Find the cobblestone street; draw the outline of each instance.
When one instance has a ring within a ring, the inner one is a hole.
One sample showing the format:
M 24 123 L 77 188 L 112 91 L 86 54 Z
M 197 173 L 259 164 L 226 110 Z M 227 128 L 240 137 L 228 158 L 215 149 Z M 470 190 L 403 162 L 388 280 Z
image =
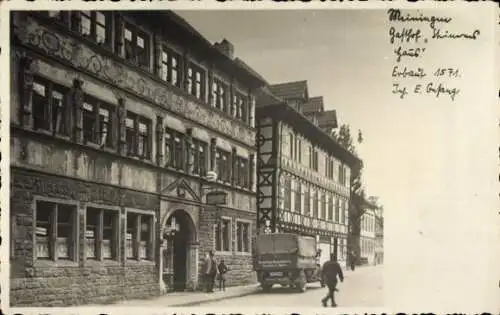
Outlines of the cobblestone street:
M 344 282 L 338 285 L 339 292 L 336 293 L 336 301 L 339 306 L 344 307 L 380 307 L 384 306 L 383 295 L 383 265 L 357 268 L 354 272 L 350 271 L 345 272 L 345 277 Z M 308 285 L 306 293 L 297 293 L 290 290 L 278 286 L 267 293 L 261 291 L 247 296 L 204 303 L 199 305 L 205 307 L 224 307 L 257 305 L 260 307 L 284 307 L 294 305 L 302 307 L 316 307 L 321 306 L 320 300 L 326 293 L 327 288 L 321 288 L 318 283 L 313 283 Z

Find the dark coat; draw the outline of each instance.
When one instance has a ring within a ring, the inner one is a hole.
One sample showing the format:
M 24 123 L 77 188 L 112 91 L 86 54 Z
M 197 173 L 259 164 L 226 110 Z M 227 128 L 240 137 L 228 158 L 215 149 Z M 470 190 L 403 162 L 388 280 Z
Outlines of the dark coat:
M 332 260 L 325 262 L 323 266 L 321 271 L 322 273 L 322 278 L 324 283 L 336 283 L 337 281 L 337 277 L 343 282 L 344 279 L 342 269 L 340 265 L 337 261 L 333 261 Z

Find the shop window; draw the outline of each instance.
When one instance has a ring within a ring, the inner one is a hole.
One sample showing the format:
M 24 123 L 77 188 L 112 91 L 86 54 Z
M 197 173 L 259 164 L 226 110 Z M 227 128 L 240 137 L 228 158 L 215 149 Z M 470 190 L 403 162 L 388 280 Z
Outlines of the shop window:
M 118 260 L 119 246 L 118 236 L 119 216 L 119 212 L 115 210 L 101 209 L 100 208 L 88 207 L 86 213 L 86 229 L 85 233 L 86 245 L 86 258 L 96 260 Z
M 35 210 L 36 214 L 36 226 L 35 231 L 36 237 L 35 244 L 36 258 L 43 260 L 76 260 L 76 237 L 75 233 L 77 225 L 75 220 L 76 216 L 76 206 L 45 201 L 37 201 Z
M 250 252 L 250 223 L 242 222 L 237 222 L 236 227 L 237 247 L 237 251 L 240 252 L 246 252 L 246 253 Z
M 215 228 L 215 250 L 218 251 L 223 251 L 227 252 L 230 251 L 231 235 L 231 220 L 229 219 L 223 219 L 225 218 L 221 219 L 220 224 L 217 224 Z
M 69 116 L 69 110 L 66 97 L 68 89 L 59 85 L 39 77 L 35 77 L 33 83 L 33 94 L 32 98 L 33 114 L 33 121 L 34 129 L 39 130 L 44 130 L 56 134 L 69 136 L 69 128 L 68 124 Z
M 127 215 L 126 248 L 126 258 L 130 260 L 154 260 L 154 249 L 153 245 L 154 239 L 154 216 L 152 215 L 140 213 L 128 212 Z

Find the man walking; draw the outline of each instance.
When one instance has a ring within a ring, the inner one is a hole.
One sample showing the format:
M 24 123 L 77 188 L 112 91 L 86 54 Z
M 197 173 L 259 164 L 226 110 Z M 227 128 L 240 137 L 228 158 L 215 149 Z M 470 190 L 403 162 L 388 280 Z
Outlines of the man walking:
M 323 283 L 327 285 L 328 289 L 328 294 L 321 300 L 324 307 L 326 307 L 329 299 L 331 299 L 331 307 L 336 307 L 337 305 L 335 302 L 334 293 L 337 289 L 336 290 L 337 280 L 337 275 L 342 283 L 344 279 L 342 270 L 339 263 L 337 261 L 335 254 L 331 254 L 329 261 L 325 262 L 322 268 L 322 277 Z

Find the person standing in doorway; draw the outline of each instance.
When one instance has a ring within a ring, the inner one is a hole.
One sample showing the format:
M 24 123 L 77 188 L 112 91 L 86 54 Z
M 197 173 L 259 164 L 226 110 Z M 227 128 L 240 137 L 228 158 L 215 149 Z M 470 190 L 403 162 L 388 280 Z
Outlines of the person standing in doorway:
M 334 294 L 337 290 L 336 285 L 337 287 L 337 276 L 343 283 L 344 278 L 341 266 L 337 261 L 336 256 L 333 254 L 330 255 L 330 260 L 324 263 L 322 270 L 322 280 L 324 284 L 328 287 L 328 293 L 321 301 L 325 308 L 329 299 L 331 299 L 331 306 L 336 307 L 335 299 Z
M 218 266 L 219 284 L 219 291 L 225 291 L 225 275 L 229 269 L 227 267 L 225 264 L 223 259 L 222 259 Z

